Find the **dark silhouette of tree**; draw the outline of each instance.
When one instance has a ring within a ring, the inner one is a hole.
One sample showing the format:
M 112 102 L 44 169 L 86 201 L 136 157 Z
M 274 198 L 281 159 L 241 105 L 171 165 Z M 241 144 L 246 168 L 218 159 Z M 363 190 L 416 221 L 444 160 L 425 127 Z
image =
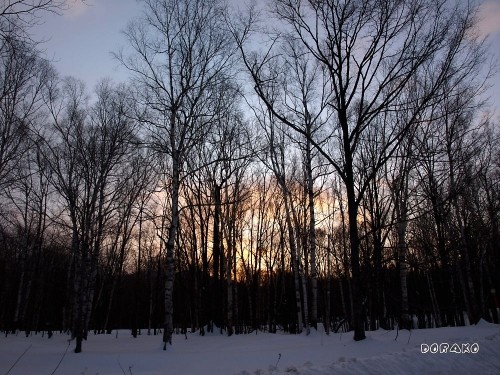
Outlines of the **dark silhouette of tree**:
M 41 22 L 41 16 L 45 13 L 54 13 L 59 14 L 68 8 L 67 0 L 2 0 L 0 3 L 0 38 L 5 40 L 10 39 L 23 40 L 26 42 L 32 39 L 29 33 L 29 28 Z
M 129 57 L 121 53 L 116 56 L 133 74 L 137 90 L 136 99 L 145 107 L 145 114 L 139 119 L 150 128 L 150 145 L 157 153 L 163 165 L 164 181 L 163 189 L 168 190 L 171 201 L 168 230 L 162 239 L 165 243 L 167 256 L 166 263 L 164 347 L 172 341 L 173 323 L 173 296 L 175 245 L 179 224 L 179 196 L 182 180 L 186 173 L 186 164 L 189 156 L 209 132 L 213 123 L 225 110 L 228 103 L 224 100 L 223 83 L 230 78 L 234 51 L 233 41 L 228 35 L 224 26 L 224 5 L 218 0 L 205 1 L 197 0 L 145 0 L 145 18 L 130 24 L 125 33 L 132 51 Z
M 71 255 L 70 272 L 72 284 L 71 305 L 72 336 L 76 339 L 75 353 L 81 352 L 83 339 L 87 337 L 95 293 L 99 261 L 111 214 L 115 209 L 120 193 L 130 178 L 126 172 L 133 174 L 135 170 L 122 168 L 137 142 L 134 132 L 134 124 L 127 113 L 128 107 L 124 88 L 113 88 L 109 82 L 103 82 L 97 89 L 97 103 L 92 107 L 88 107 L 84 87 L 82 83 L 73 79 L 68 79 L 63 82 L 61 89 L 56 79 L 49 89 L 49 100 L 48 105 L 51 117 L 53 136 L 38 139 L 50 172 L 51 183 L 64 200 L 64 215 L 68 221 L 67 225 L 71 228 Z
M 360 268 L 360 239 L 358 225 L 359 205 L 371 181 L 397 149 L 407 130 L 433 102 L 443 97 L 440 89 L 453 75 L 455 83 L 465 80 L 472 66 L 481 65 L 484 53 L 480 42 L 473 38 L 474 10 L 467 4 L 462 6 L 446 0 L 438 1 L 348 1 L 326 0 L 315 1 L 275 0 L 271 12 L 280 26 L 280 31 L 271 34 L 267 50 L 263 54 L 249 53 L 247 44 L 256 25 L 255 12 L 250 11 L 249 16 L 239 24 L 232 24 L 231 29 L 241 51 L 245 66 L 250 74 L 257 95 L 279 120 L 304 136 L 308 135 L 291 117 L 284 104 L 285 98 L 275 100 L 274 86 L 285 79 L 275 67 L 282 65 L 287 58 L 277 52 L 282 36 L 297 41 L 325 73 L 331 98 L 328 104 L 333 113 L 329 122 L 332 136 L 325 145 L 309 137 L 312 143 L 340 176 L 345 186 L 347 197 L 354 314 L 353 323 L 355 340 L 365 339 L 363 297 Z M 381 144 L 369 171 L 363 176 L 356 175 L 354 166 L 361 156 L 360 147 L 367 129 L 376 126 L 391 126 L 382 120 L 391 111 L 402 111 L 410 113 L 406 123 L 385 131 L 386 138 L 377 140 Z M 418 94 L 414 101 L 405 105 L 396 101 L 400 94 L 415 84 Z

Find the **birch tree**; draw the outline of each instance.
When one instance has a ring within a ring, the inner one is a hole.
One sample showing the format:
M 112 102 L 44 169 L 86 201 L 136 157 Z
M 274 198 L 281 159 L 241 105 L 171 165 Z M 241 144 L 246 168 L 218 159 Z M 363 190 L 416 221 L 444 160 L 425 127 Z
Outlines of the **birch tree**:
M 144 107 L 146 113 L 141 119 L 150 131 L 150 141 L 164 165 L 164 188 L 168 188 L 170 199 L 170 214 L 167 235 L 162 239 L 166 245 L 165 320 L 163 336 L 164 351 L 167 343 L 172 344 L 173 320 L 173 297 L 175 241 L 179 225 L 179 216 L 180 204 L 179 199 L 181 183 L 186 173 L 186 163 L 189 155 L 207 134 L 214 120 L 224 109 L 225 102 L 221 100 L 223 92 L 220 87 L 231 75 L 234 51 L 233 42 L 226 32 L 224 24 L 224 4 L 218 0 L 203 1 L 199 0 L 144 0 L 144 17 L 130 24 L 125 32 L 131 50 L 131 54 L 118 53 L 117 57 L 134 76 L 133 81 L 137 89 L 136 98 Z
M 121 186 L 120 182 L 128 179 L 126 175 L 121 175 L 117 172 L 130 153 L 131 145 L 136 142 L 133 125 L 127 115 L 127 105 L 125 91 L 113 88 L 109 83 L 105 82 L 98 87 L 96 104 L 91 108 L 87 103 L 85 89 L 82 83 L 73 79 L 67 79 L 60 88 L 58 80 L 54 79 L 48 91 L 48 107 L 51 117 L 51 138 L 46 133 L 40 135 L 39 143 L 49 169 L 52 184 L 64 203 L 62 208 L 67 220 L 67 225 L 71 230 L 71 268 L 72 298 L 71 305 L 72 337 L 76 340 L 75 353 L 82 351 L 82 341 L 87 335 L 96 287 L 99 260 L 110 216 L 114 207 L 114 201 Z

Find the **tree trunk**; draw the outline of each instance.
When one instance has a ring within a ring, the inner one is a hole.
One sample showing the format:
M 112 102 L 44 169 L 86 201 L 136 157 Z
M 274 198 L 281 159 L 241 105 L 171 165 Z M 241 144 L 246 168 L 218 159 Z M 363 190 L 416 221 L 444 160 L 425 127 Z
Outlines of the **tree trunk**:
M 236 258 L 236 231 L 235 227 L 236 217 L 236 202 L 231 209 L 231 214 L 229 220 L 227 224 L 228 228 L 227 245 L 228 247 L 227 252 L 226 277 L 227 299 L 227 335 L 230 336 L 233 334 L 234 330 L 233 311 L 234 309 L 233 302 L 233 284 L 232 279 L 233 263 L 234 263 L 233 259 Z M 238 184 L 234 190 L 238 191 Z M 236 271 L 234 274 L 236 281 Z
M 171 203 L 172 217 L 168 232 L 168 238 L 166 244 L 166 268 L 165 266 L 166 275 L 164 301 L 165 309 L 165 314 L 163 338 L 163 350 L 166 350 L 167 343 L 172 344 L 173 324 L 173 290 L 175 274 L 174 254 L 175 246 L 175 241 L 177 233 L 179 221 L 179 202 L 178 204 L 180 185 L 180 161 L 178 156 L 175 152 L 172 158 L 172 170 Z
M 213 225 L 213 248 L 212 252 L 213 256 L 213 288 L 214 298 L 213 303 L 211 303 L 212 314 L 211 318 L 216 325 L 222 328 L 222 310 L 223 302 L 221 298 L 221 285 L 220 274 L 222 271 L 222 264 L 220 230 L 221 208 L 221 188 L 218 184 L 214 182 L 213 193 L 214 212 Z
M 354 184 L 354 179 L 352 167 L 352 161 L 350 153 L 345 150 L 346 158 L 346 187 L 348 204 L 349 233 L 351 256 L 351 264 L 352 276 L 351 287 L 352 293 L 353 315 L 352 321 L 354 332 L 354 340 L 359 341 L 366 338 L 364 326 L 363 305 L 361 291 L 361 283 L 360 264 L 359 251 L 360 243 L 357 223 L 358 209 L 358 205 L 356 199 Z M 345 148 L 350 148 L 350 145 L 346 145 Z
M 399 269 L 400 276 L 401 298 L 401 318 L 403 326 L 406 324 L 409 324 L 409 310 L 408 293 L 407 282 L 408 266 L 406 258 L 406 222 L 404 218 L 401 218 L 401 221 L 397 223 L 398 241 Z
M 441 327 L 441 316 L 439 308 L 432 279 L 429 271 L 426 271 L 426 275 L 431 302 L 433 310 L 433 314 L 435 322 L 435 327 L 437 328 Z M 429 328 L 433 328 L 432 326 Z
M 331 256 L 332 246 L 331 235 L 327 233 L 327 270 L 325 279 L 326 287 L 326 298 L 325 313 L 325 317 L 324 321 L 325 329 L 327 336 L 330 332 L 331 328 L 331 317 L 330 319 L 331 311 L 331 284 L 332 280 L 331 265 Z
M 318 317 L 317 308 L 317 295 L 318 291 L 317 282 L 316 249 L 315 211 L 314 206 L 314 182 L 312 172 L 311 140 L 310 127 L 308 125 L 308 135 L 306 138 L 306 161 L 307 183 L 308 210 L 309 212 L 309 226 L 308 230 L 309 244 L 309 248 L 311 260 L 311 278 L 312 300 L 311 325 L 315 328 L 317 328 L 317 321 Z
M 300 281 L 299 268 L 297 256 L 297 250 L 294 231 L 293 230 L 290 209 L 289 205 L 288 194 L 284 181 L 281 182 L 284 197 L 285 209 L 286 220 L 289 238 L 289 242 L 291 254 L 293 273 L 295 292 L 295 298 L 297 314 L 298 333 L 301 333 L 303 329 L 302 312 L 302 305 L 300 293 Z

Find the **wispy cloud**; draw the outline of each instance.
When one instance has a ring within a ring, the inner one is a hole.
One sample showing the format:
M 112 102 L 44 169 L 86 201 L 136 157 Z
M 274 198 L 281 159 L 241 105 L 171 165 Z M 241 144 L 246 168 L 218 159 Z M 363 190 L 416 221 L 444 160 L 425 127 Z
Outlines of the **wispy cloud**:
M 479 22 L 478 27 L 481 34 L 485 36 L 500 33 L 500 0 L 488 0 L 481 4 L 479 10 Z

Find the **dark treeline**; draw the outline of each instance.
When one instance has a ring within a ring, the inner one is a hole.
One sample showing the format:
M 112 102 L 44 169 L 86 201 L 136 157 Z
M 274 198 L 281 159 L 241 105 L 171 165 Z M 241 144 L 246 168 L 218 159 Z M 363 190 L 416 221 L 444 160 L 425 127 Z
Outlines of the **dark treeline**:
M 125 327 L 133 335 L 162 333 L 165 349 L 175 331 L 219 332 L 228 335 L 262 331 L 300 333 L 322 325 L 326 331 L 354 330 L 354 340 L 363 340 L 366 330 L 435 327 L 474 324 L 482 318 L 499 324 L 500 252 L 500 151 L 497 125 L 489 116 L 484 98 L 490 76 L 486 43 L 477 35 L 476 8 L 445 0 L 269 1 L 269 9 L 230 10 L 219 0 L 144 0 L 145 17 L 132 21 L 124 32 L 128 47 L 114 55 L 131 73 L 128 85 L 102 80 L 90 95 L 82 81 L 58 75 L 28 33 L 41 11 L 64 11 L 65 2 L 0 2 L 0 330 L 6 332 L 69 331 L 79 353 L 89 332 L 102 333 Z M 272 16 L 276 31 L 260 20 Z

